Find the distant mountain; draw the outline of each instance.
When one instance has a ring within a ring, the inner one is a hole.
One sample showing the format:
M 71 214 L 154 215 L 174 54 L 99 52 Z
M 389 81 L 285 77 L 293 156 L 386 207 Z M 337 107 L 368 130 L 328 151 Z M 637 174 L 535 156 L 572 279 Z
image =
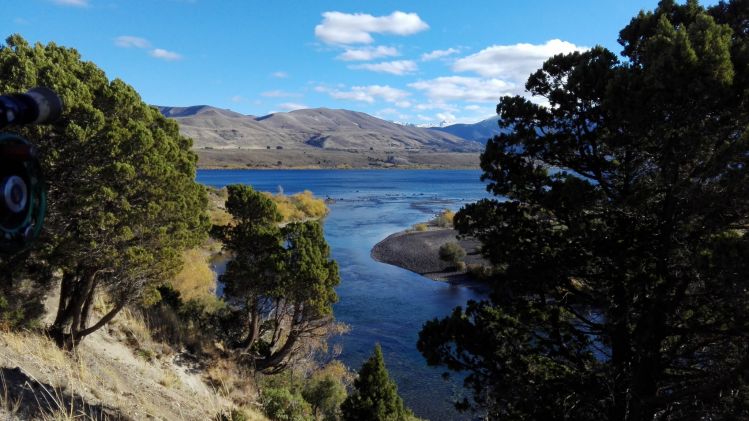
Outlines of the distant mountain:
M 276 113 L 260 117 L 245 115 L 228 110 L 203 105 L 187 107 L 158 107 L 165 116 L 176 119 L 179 124 L 182 133 L 194 139 L 194 148 L 231 149 L 302 149 L 306 148 L 327 149 L 372 149 L 376 150 L 393 149 L 424 149 L 440 151 L 477 151 L 482 148 L 476 143 L 444 131 L 396 124 L 359 112 L 323 108 L 298 110 L 285 113 Z
M 500 133 L 500 129 L 498 125 L 499 116 L 494 116 L 477 123 L 469 124 L 458 124 L 442 127 L 434 127 L 433 130 L 441 131 L 465 139 L 476 142 L 478 142 L 483 145 L 486 144 L 487 140 Z

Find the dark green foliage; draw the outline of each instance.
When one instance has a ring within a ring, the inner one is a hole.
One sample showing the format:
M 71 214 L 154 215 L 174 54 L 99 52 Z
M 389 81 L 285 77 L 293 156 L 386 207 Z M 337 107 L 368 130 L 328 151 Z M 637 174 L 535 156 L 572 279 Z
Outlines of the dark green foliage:
M 520 97 L 503 97 L 497 108 L 503 133 L 488 142 L 481 163 L 490 191 L 509 200 L 484 200 L 465 207 L 454 219 L 458 231 L 481 239 L 483 253 L 494 266 L 491 299 L 457 309 L 447 318 L 426 323 L 417 345 L 429 363 L 468 373 L 464 383 L 473 393 L 473 400 L 460 402 L 459 407 L 484 407 L 490 418 L 563 420 L 742 419 L 749 417 L 747 378 L 749 371 L 749 238 L 745 235 L 749 210 L 749 1 L 724 2 L 707 11 L 691 0 L 682 5 L 663 0 L 654 13 L 641 13 L 619 34 L 626 61 L 599 46 L 586 52 L 555 56 L 529 78 L 526 89 L 550 103 L 542 107 Z
M 224 247 L 234 255 L 221 279 L 225 286 L 224 295 L 234 310 L 230 315 L 233 319 L 230 341 L 235 349 L 242 350 L 253 366 L 268 373 L 276 372 L 285 368 L 307 339 L 326 336 L 332 321 L 332 304 L 338 300 L 334 288 L 339 282 L 338 267 L 335 261 L 329 259 L 330 251 L 319 222 L 291 223 L 281 228 L 277 225 L 282 218 L 274 203 L 265 195 L 255 191 L 249 186 L 235 185 L 228 188 L 227 210 L 232 214 L 235 222 L 223 230 Z
M 196 155 L 191 153 L 191 140 L 180 135 L 177 124 L 163 117 L 158 110 L 145 104 L 132 87 L 117 79 L 110 81 L 103 72 L 92 63 L 82 61 L 77 51 L 52 44 L 31 46 L 19 36 L 13 35 L 0 50 L 0 92 L 19 92 L 38 85 L 50 87 L 59 93 L 66 105 L 62 118 L 53 125 L 16 128 L 40 148 L 41 163 L 49 185 L 49 209 L 45 231 L 35 250 L 20 261 L 4 261 L 5 267 L 42 284 L 48 284 L 59 273 L 62 279 L 59 309 L 49 333 L 62 345 L 71 346 L 109 321 L 127 303 L 139 297 L 148 285 L 162 282 L 179 270 L 181 250 L 201 242 L 208 230 L 205 189 L 195 182 Z M 113 303 L 113 309 L 94 324 L 89 321 L 93 299 L 98 291 L 105 291 Z
M 341 407 L 343 420 L 370 421 L 380 421 L 389 420 L 396 421 L 413 419 L 413 415 L 405 406 L 397 391 L 397 386 L 389 377 L 384 361 L 380 345 L 376 344 L 373 354 L 362 366 L 354 383 L 355 390 L 346 398 Z
M 466 255 L 465 251 L 458 242 L 449 242 L 442 245 L 439 249 L 439 255 L 440 259 L 451 264 L 456 265 L 460 262 L 462 262 Z

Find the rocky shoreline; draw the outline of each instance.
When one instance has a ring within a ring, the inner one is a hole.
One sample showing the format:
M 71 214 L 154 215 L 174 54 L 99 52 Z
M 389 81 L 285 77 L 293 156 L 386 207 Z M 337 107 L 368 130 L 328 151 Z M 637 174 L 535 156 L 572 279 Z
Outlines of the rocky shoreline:
M 456 284 L 473 284 L 477 286 L 481 283 L 472 277 L 464 270 L 457 270 L 452 264 L 439 260 L 439 247 L 446 243 L 456 241 L 466 250 L 465 265 L 482 265 L 487 263 L 479 253 L 480 242 L 474 239 L 457 239 L 457 230 L 446 228 L 431 227 L 425 231 L 408 230 L 393 234 L 376 244 L 371 251 L 371 255 L 374 260 L 403 268 L 437 281 L 443 281 Z

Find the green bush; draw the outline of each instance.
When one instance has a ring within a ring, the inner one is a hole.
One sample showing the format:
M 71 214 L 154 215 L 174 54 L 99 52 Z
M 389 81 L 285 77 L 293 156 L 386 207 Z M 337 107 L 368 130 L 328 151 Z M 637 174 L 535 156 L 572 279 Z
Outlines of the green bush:
M 346 389 L 339 379 L 334 378 L 331 374 L 326 373 L 321 375 L 315 376 L 309 379 L 302 392 L 302 395 L 307 402 L 311 404 L 315 415 L 322 415 L 324 420 L 334 420 L 338 419 L 340 406 L 346 397 Z
M 456 266 L 463 261 L 466 255 L 465 250 L 461 247 L 459 243 L 455 242 L 449 242 L 442 245 L 439 250 L 439 256 L 441 260 L 451 263 Z
M 288 388 L 267 388 L 262 391 L 261 398 L 261 402 L 265 413 L 271 420 L 286 421 L 310 421 L 314 420 L 310 404 L 298 393 L 292 393 Z

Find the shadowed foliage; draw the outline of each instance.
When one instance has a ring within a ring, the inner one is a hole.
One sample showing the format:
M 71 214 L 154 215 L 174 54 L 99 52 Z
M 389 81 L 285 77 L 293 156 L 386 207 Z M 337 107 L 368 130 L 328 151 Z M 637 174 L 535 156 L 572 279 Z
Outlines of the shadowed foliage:
M 463 208 L 454 219 L 457 230 L 481 239 L 484 255 L 496 266 L 490 280 L 493 290 L 490 300 L 470 303 L 444 319 L 427 322 L 417 345 L 430 364 L 466 373 L 465 382 L 474 398 L 457 403 L 460 408 L 483 407 L 491 418 L 563 420 L 744 419 L 749 416 L 749 330 L 747 281 L 749 274 L 749 238 L 745 235 L 749 210 L 749 30 L 749 1 L 722 2 L 708 11 L 692 0 L 682 4 L 663 0 L 654 12 L 640 12 L 620 34 L 624 60 L 602 47 L 551 58 L 527 81 L 526 90 L 549 103 L 541 106 L 520 97 L 503 97 L 497 108 L 501 133 L 488 142 L 481 160 L 489 191 L 508 200 L 484 200 Z

